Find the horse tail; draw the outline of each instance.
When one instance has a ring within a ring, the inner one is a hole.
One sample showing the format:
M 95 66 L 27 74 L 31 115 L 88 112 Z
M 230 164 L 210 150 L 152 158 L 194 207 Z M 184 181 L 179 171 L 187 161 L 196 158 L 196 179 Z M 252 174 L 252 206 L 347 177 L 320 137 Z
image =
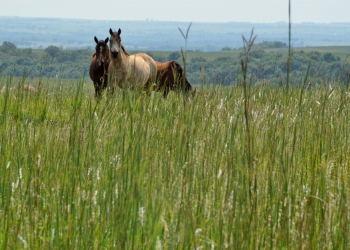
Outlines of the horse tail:
M 180 64 L 176 61 L 174 61 L 172 62 L 173 68 L 175 68 L 177 70 L 177 74 L 179 78 L 178 79 L 180 83 L 182 83 L 184 74 L 184 71 Z M 186 76 L 185 78 L 185 84 L 184 88 L 186 92 L 188 92 L 192 90 L 192 87 L 190 83 L 187 78 Z

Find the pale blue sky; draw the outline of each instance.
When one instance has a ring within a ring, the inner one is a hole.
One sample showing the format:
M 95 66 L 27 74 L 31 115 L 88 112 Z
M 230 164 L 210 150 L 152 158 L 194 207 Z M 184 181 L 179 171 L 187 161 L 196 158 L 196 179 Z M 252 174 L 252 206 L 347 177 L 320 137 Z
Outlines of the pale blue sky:
M 150 19 L 164 21 L 205 22 L 257 22 L 259 23 L 270 22 L 288 21 L 288 0 L 180 0 L 74 0 L 11 0 L 1 3 L 0 16 L 39 17 L 69 18 L 84 19 L 111 20 L 141 20 Z M 292 0 L 292 22 L 298 23 L 303 22 L 329 23 L 334 22 L 350 22 L 350 0 Z

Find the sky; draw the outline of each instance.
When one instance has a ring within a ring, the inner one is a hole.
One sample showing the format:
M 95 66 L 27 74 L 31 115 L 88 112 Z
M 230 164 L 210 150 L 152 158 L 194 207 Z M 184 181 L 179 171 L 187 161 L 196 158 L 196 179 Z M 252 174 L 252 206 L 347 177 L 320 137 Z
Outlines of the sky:
M 88 19 L 97 20 L 147 20 L 191 22 L 241 22 L 264 23 L 271 23 L 283 21 L 288 22 L 288 0 L 53 0 L 15 0 L 5 1 L 1 2 L 0 16 L 37 17 L 60 18 Z M 291 0 L 291 6 L 292 13 L 291 18 L 293 23 L 312 22 L 319 23 L 350 22 L 350 0 Z

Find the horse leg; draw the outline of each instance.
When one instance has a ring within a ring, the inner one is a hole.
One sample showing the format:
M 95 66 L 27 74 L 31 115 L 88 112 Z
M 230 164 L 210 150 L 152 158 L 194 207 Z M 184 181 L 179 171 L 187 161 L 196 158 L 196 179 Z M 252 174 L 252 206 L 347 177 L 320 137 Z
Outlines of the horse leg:
M 164 90 L 163 95 L 164 98 L 168 98 L 167 97 L 170 91 L 168 87 L 166 86 L 164 86 Z
M 106 84 L 106 89 L 107 87 L 109 97 L 113 95 L 114 94 L 115 88 L 118 84 L 118 80 L 114 75 L 113 77 L 113 73 L 110 73 L 108 76 L 108 84 Z
M 143 86 L 143 88 L 142 88 L 144 93 L 151 94 L 151 93 L 156 91 L 156 87 L 157 87 L 156 83 L 152 81 L 149 78 Z
M 98 82 L 94 82 L 95 94 L 95 98 L 99 98 L 100 96 L 100 87 Z
M 109 96 L 113 96 L 114 94 L 115 89 L 115 85 L 113 83 L 109 88 Z

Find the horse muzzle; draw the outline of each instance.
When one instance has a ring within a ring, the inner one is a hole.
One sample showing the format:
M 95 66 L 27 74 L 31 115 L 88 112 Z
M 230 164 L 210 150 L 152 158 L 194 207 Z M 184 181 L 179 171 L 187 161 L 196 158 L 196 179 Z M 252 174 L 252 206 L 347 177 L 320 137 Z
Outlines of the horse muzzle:
M 118 52 L 117 51 L 113 51 L 112 53 L 111 51 L 111 54 L 114 59 L 118 57 Z
M 97 62 L 98 67 L 103 67 L 104 63 L 104 62 L 100 60 L 100 61 Z

